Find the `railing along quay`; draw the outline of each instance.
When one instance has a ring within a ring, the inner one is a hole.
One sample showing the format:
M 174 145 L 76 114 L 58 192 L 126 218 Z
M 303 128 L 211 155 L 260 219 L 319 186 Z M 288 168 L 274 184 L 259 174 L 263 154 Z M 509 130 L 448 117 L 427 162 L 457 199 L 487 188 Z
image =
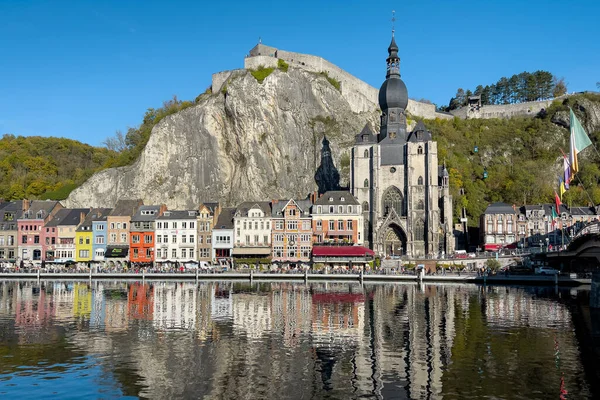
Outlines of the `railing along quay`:
M 564 275 L 559 276 L 537 275 L 481 275 L 471 272 L 422 275 L 407 273 L 390 273 L 386 274 L 370 273 L 332 273 L 302 272 L 258 272 L 251 271 L 215 272 L 144 272 L 39 272 L 0 272 L 0 279 L 5 280 L 130 280 L 138 281 L 183 280 L 208 281 L 222 280 L 269 281 L 319 281 L 328 280 L 356 282 L 419 282 L 439 283 L 448 282 L 487 284 L 501 284 L 548 285 L 570 286 L 587 285 L 591 284 L 591 279 Z

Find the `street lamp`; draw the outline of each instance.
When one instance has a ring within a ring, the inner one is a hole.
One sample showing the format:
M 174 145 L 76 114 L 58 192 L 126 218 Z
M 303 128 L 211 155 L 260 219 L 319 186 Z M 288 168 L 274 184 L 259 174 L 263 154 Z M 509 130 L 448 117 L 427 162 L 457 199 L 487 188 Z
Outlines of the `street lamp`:
M 548 252 L 549 244 L 549 238 L 547 237 L 545 238 L 546 244 L 546 252 Z

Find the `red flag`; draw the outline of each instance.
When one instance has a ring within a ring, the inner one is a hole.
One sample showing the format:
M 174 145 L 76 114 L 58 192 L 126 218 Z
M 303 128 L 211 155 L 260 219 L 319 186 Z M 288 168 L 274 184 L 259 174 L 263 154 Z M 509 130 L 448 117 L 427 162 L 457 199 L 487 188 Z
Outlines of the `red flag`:
M 558 195 L 555 190 L 555 202 L 556 206 L 557 214 L 559 214 L 560 206 L 562 204 L 560 199 Z

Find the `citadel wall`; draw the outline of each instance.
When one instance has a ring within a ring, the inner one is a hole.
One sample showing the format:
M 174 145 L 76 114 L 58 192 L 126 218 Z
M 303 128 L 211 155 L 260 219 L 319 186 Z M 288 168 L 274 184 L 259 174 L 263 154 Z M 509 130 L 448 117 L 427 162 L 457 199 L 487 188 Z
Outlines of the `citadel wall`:
M 536 116 L 542 109 L 546 109 L 551 105 L 553 101 L 563 98 L 567 96 L 562 96 L 554 99 L 502 105 L 486 105 L 479 107 L 473 107 L 467 106 L 451 111 L 451 114 L 462 119 L 471 119 L 480 118 L 484 119 L 497 118 L 510 118 L 516 116 Z

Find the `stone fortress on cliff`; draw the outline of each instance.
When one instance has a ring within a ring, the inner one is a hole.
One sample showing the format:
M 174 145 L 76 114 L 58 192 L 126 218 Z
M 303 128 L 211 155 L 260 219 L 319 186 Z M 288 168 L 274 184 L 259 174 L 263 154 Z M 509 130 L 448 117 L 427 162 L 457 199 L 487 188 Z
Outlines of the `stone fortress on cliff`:
M 290 67 L 302 69 L 314 73 L 325 73 L 330 77 L 340 82 L 340 93 L 349 104 L 352 111 L 358 113 L 375 111 L 378 107 L 378 96 L 379 90 L 347 72 L 341 68 L 321 57 L 307 54 L 292 52 L 265 45 L 259 42 L 244 59 L 244 70 L 254 70 L 260 67 L 271 68 L 277 68 L 279 59 L 288 63 Z M 480 118 L 484 119 L 495 118 L 509 118 L 517 116 L 534 116 L 551 105 L 557 99 L 553 99 L 503 105 L 485 105 L 477 107 L 465 106 L 447 113 L 436 111 L 435 105 L 409 99 L 405 110 L 407 114 L 426 119 L 450 119 L 457 117 L 464 119 Z M 221 90 L 228 80 L 236 75 L 241 69 L 218 72 L 212 75 L 212 91 L 217 92 Z

